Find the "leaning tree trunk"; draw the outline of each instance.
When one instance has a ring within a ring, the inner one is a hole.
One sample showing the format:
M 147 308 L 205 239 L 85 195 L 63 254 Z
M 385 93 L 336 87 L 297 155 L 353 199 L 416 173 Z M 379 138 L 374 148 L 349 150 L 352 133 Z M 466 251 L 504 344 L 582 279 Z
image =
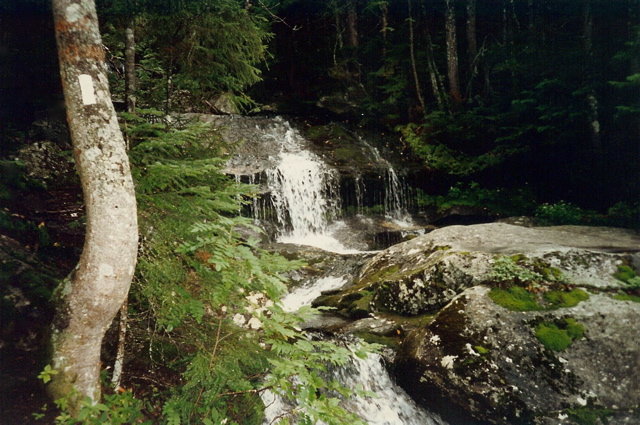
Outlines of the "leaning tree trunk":
M 52 0 L 60 69 L 67 109 L 67 116 L 73 142 L 74 155 L 84 194 L 87 221 L 85 243 L 78 265 L 56 291 L 55 300 L 57 308 L 52 331 L 52 367 L 58 371 L 49 387 L 51 395 L 55 398 L 71 396 L 71 411 L 76 412 L 82 398 L 87 397 L 96 402 L 100 397 L 100 353 L 103 336 L 127 295 L 135 267 L 137 250 L 137 215 L 134 189 L 124 142 L 110 97 L 102 44 L 98 24 L 94 0 Z
M 417 98 L 418 99 L 422 114 L 426 116 L 426 107 L 422 92 L 420 81 L 417 68 L 415 53 L 414 26 L 413 27 L 412 9 L 411 0 L 407 0 L 408 6 L 409 41 L 410 55 L 412 70 L 416 92 Z
M 598 102 L 595 90 L 591 87 L 587 91 L 586 100 L 589 112 L 588 119 L 589 129 L 592 147 L 595 152 L 599 157 L 602 153 L 600 126 L 598 107 Z M 583 45 L 585 57 L 587 64 L 586 69 L 592 80 L 593 78 L 593 37 L 593 15 L 590 0 L 587 0 L 584 5 L 583 14 Z

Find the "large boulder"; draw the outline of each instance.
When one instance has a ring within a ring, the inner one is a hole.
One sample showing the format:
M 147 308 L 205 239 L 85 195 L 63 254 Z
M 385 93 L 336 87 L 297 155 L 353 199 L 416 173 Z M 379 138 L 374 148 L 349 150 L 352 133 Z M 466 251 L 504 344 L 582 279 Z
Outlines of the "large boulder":
M 490 288 L 478 286 L 466 290 L 438 313 L 432 323 L 408 335 L 395 359 L 397 378 L 407 391 L 432 409 L 442 404 L 442 400 L 452 402 L 475 418 L 495 424 L 562 424 L 590 418 L 592 424 L 604 423 L 613 424 L 635 424 L 640 422 L 637 411 L 640 404 L 640 381 L 637 376 L 640 365 L 640 347 L 637 320 L 640 315 L 640 303 L 617 300 L 605 293 L 591 293 L 589 299 L 573 307 L 546 311 L 511 311 L 496 304 L 489 296 Z M 544 328 L 557 331 L 557 338 L 569 337 L 566 348 L 553 345 L 554 340 L 544 339 Z M 578 328 L 573 335 L 570 330 Z
M 568 226 L 530 228 L 500 223 L 491 223 L 469 226 L 455 226 L 445 227 L 382 251 L 367 263 L 353 285 L 337 294 L 329 294 L 316 300 L 315 304 L 335 307 L 348 316 L 357 311 L 357 317 L 381 312 L 404 315 L 416 315 L 436 312 L 467 288 L 479 285 L 509 284 L 509 278 L 522 284 L 566 286 L 577 285 L 598 290 L 618 290 L 626 286 L 614 276 L 621 265 L 640 268 L 640 235 L 623 229 Z
M 640 382 L 634 374 L 640 365 L 640 346 L 637 322 L 640 312 L 640 298 L 627 295 L 634 291 L 629 279 L 640 266 L 640 238 L 637 233 L 620 229 L 575 227 L 527 228 L 498 223 L 472 226 L 455 226 L 444 228 L 381 252 L 367 263 L 354 285 L 340 294 L 332 294 L 334 303 L 344 311 L 362 311 L 363 300 L 368 300 L 369 314 L 388 311 L 407 315 L 438 311 L 433 320 L 410 333 L 404 340 L 396 359 L 397 380 L 413 395 L 432 409 L 453 404 L 457 410 L 484 422 L 496 424 L 560 424 L 564 423 L 619 424 L 640 423 L 637 411 L 640 405 Z

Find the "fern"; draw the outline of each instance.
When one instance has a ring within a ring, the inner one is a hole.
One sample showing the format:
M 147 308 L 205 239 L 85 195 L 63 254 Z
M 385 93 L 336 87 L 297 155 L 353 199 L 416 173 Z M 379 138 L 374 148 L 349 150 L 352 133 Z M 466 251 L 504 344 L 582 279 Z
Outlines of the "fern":
M 300 418 L 315 422 L 319 420 L 333 424 L 362 423 L 339 407 L 337 396 L 351 394 L 338 384 L 325 379 L 320 373 L 329 365 L 345 364 L 353 353 L 347 347 L 313 339 L 300 330 L 300 323 L 317 311 L 306 307 L 297 314 L 285 313 L 276 303 L 286 291 L 286 272 L 304 265 L 259 248 L 257 238 L 244 238 L 239 230 L 246 229 L 259 235 L 260 230 L 248 219 L 238 215 L 245 200 L 252 196 L 253 187 L 239 184 L 220 173 L 221 155 L 227 149 L 212 129 L 199 124 L 181 129 L 155 126 L 151 137 L 137 142 L 131 153 L 138 195 L 142 241 L 138 269 L 132 290 L 130 305 L 152 324 L 154 332 L 150 345 L 159 347 L 155 359 L 181 373 L 184 384 L 171 390 L 163 407 L 164 421 L 175 424 L 216 423 L 260 424 L 263 406 L 259 394 L 267 388 L 299 403 Z M 238 327 L 233 320 L 238 316 L 252 318 L 258 329 L 251 330 Z M 149 128 L 135 120 L 130 120 L 132 134 L 138 134 L 138 126 Z

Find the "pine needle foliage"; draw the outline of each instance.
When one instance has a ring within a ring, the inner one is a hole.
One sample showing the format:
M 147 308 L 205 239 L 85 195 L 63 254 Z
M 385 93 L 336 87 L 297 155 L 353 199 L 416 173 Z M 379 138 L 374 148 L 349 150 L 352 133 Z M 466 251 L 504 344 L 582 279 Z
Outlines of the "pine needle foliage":
M 141 235 L 141 245 L 137 272 L 130 295 L 130 309 L 134 312 L 132 320 L 144 321 L 151 334 L 152 360 L 181 374 L 183 385 L 172 388 L 164 397 L 166 401 L 162 409 L 162 424 L 261 424 L 264 406 L 260 394 L 268 389 L 295 403 L 295 417 L 304 423 L 359 424 L 363 422 L 339 406 L 339 396 L 348 396 L 352 393 L 320 375 L 326 365 L 344 365 L 353 354 L 365 355 L 366 347 L 355 349 L 315 340 L 300 329 L 300 324 L 317 310 L 304 307 L 298 314 L 284 313 L 278 301 L 286 291 L 286 272 L 303 265 L 262 249 L 259 245 L 260 230 L 250 220 L 239 215 L 244 202 L 252 196 L 253 186 L 239 184 L 221 173 L 220 166 L 228 148 L 213 128 L 201 124 L 185 123 L 177 128 L 162 120 L 152 124 L 138 116 L 126 115 L 124 127 L 132 146 L 130 153 L 138 195 Z M 283 415 L 280 423 L 289 423 L 292 413 Z

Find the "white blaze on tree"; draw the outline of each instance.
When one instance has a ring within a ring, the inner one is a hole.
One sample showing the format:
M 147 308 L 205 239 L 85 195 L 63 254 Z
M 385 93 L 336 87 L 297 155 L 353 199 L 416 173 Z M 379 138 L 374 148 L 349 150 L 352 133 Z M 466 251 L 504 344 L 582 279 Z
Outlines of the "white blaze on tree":
M 137 252 L 137 214 L 134 189 L 124 142 L 110 96 L 103 49 L 98 24 L 94 0 L 52 0 L 59 62 L 76 165 L 82 185 L 86 208 L 86 237 L 81 257 L 75 269 L 56 291 L 56 312 L 52 332 L 52 367 L 58 371 L 49 387 L 52 397 L 72 396 L 71 411 L 78 407 L 77 401 L 85 397 L 97 401 L 100 397 L 100 384 L 99 379 L 101 343 L 106 331 L 127 295 L 135 268 Z

